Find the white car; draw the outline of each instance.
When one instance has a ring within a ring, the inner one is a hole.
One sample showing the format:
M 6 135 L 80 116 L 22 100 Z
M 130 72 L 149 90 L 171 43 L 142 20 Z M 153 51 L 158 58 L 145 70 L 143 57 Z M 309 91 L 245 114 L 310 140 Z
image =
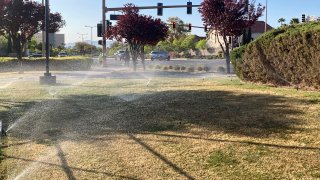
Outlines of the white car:
M 124 50 L 120 50 L 118 51 L 113 55 L 115 55 L 115 59 L 118 60 L 123 60 L 124 59 L 125 51 Z
M 58 57 L 66 57 L 67 55 L 67 53 L 63 52 L 59 52 L 58 55 Z
M 151 61 L 155 60 L 156 59 L 161 60 L 165 60 L 170 61 L 170 56 L 168 52 L 164 51 L 152 51 L 150 55 L 151 57 Z

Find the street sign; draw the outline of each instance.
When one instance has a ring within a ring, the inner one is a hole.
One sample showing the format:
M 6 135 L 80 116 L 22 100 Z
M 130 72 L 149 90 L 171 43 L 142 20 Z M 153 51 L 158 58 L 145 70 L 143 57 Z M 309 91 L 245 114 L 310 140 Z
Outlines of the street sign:
M 123 15 L 119 15 L 111 14 L 110 16 L 110 20 L 118 20 L 119 17 Z

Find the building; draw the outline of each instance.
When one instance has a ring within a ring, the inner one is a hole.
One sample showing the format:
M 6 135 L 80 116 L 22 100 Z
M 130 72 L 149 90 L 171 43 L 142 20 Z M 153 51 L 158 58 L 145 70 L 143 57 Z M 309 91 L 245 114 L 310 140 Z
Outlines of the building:
M 222 36 L 218 36 L 213 32 L 215 31 L 212 31 L 208 33 L 208 37 L 207 38 L 208 44 L 207 44 L 209 48 L 207 49 L 211 50 L 207 53 L 214 55 L 217 55 L 222 51 L 221 48 L 219 41 L 223 44 L 223 40 Z M 252 39 L 256 39 L 257 38 L 265 32 L 265 22 L 263 21 L 257 21 L 251 28 L 251 35 Z M 235 40 L 236 42 L 236 44 L 242 44 L 242 35 Z M 270 25 L 267 24 L 267 31 L 269 31 L 273 29 Z
M 50 33 L 49 36 L 50 45 L 51 45 L 55 48 L 59 47 L 60 46 L 65 46 L 65 36 L 64 34 L 60 34 Z M 42 33 L 37 33 L 34 37 L 37 42 L 42 42 Z

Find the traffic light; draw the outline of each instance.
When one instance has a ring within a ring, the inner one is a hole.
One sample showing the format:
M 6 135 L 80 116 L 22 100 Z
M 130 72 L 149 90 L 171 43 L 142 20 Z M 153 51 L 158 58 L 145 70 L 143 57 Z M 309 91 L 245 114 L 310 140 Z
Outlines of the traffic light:
M 176 29 L 176 23 L 174 22 L 172 22 L 172 28 L 175 29 Z
M 208 30 L 207 25 L 205 25 L 204 30 L 206 33 Z
M 103 45 L 106 44 L 106 41 L 100 40 L 98 42 L 99 45 Z
M 190 23 L 188 26 L 188 30 L 191 31 L 192 27 L 192 25 Z
M 192 7 L 192 2 L 187 2 L 187 5 L 191 7 L 187 7 L 187 14 L 192 14 L 192 9 L 191 5 Z
M 98 37 L 102 37 L 102 24 L 97 24 L 97 35 Z
M 304 14 L 302 14 L 302 23 L 305 23 L 306 21 L 306 15 Z
M 160 16 L 164 15 L 163 14 L 163 7 L 162 9 L 163 3 L 158 3 L 157 15 Z
M 112 22 L 111 22 L 108 20 L 106 20 L 106 30 L 109 31 L 111 26 L 112 26 Z

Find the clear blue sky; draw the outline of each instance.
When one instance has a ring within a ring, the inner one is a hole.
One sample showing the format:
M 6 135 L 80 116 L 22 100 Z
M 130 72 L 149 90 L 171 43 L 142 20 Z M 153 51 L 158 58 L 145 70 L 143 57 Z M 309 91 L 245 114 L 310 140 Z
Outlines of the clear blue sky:
M 81 41 L 81 37 L 78 33 L 89 35 L 84 36 L 84 40 L 90 40 L 90 28 L 83 27 L 86 25 L 94 26 L 101 20 L 102 12 L 102 0 L 50 0 L 51 8 L 52 12 L 60 12 L 66 21 L 66 26 L 60 32 L 66 34 L 66 43 L 71 43 Z M 284 17 L 288 21 L 294 17 L 300 18 L 301 14 L 306 13 L 307 15 L 320 16 L 320 0 L 268 0 L 268 22 L 271 26 L 275 27 L 279 25 L 277 21 L 280 17 Z M 164 20 L 171 16 L 177 16 L 188 23 L 192 23 L 192 25 L 203 25 L 200 15 L 198 12 L 197 8 L 193 8 L 193 15 L 187 15 L 185 7 L 179 9 L 164 9 L 164 15 L 160 18 Z M 106 0 L 107 6 L 110 7 L 121 7 L 122 5 L 130 2 L 136 5 L 156 5 L 159 1 L 165 5 L 175 5 L 186 4 L 187 0 L 115 0 Z M 157 18 L 156 10 L 142 10 L 141 14 L 151 15 Z M 193 29 L 192 33 L 204 36 L 203 30 L 197 29 Z M 256 0 L 256 4 L 260 3 L 265 6 L 266 0 Z M 93 40 L 99 40 L 96 36 L 96 28 L 93 31 Z M 200 4 L 201 0 L 192 0 L 193 4 Z M 110 14 L 109 12 L 106 17 L 109 18 Z M 117 12 L 112 12 L 113 14 L 117 14 Z M 261 20 L 266 19 L 263 16 Z

